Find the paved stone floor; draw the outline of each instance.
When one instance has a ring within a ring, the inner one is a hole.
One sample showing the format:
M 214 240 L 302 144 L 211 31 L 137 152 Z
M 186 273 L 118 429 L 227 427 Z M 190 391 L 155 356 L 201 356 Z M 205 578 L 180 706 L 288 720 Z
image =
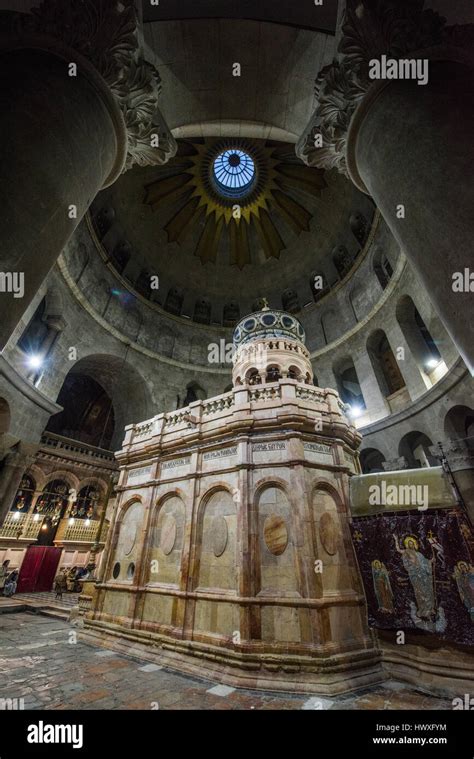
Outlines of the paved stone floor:
M 56 593 L 52 591 L 50 592 L 26 593 L 15 594 L 12 599 L 22 602 L 28 601 L 29 602 L 33 601 L 37 604 L 46 604 L 68 609 L 78 604 L 79 593 L 64 592 L 61 598 L 56 598 Z
M 24 699 L 24 709 L 193 709 L 204 710 L 353 709 L 452 709 L 450 701 L 430 697 L 400 683 L 393 681 L 344 697 L 320 698 L 309 695 L 272 694 L 233 688 L 179 674 L 149 663 L 75 641 L 77 630 L 62 620 L 22 611 L 0 614 L 0 699 Z

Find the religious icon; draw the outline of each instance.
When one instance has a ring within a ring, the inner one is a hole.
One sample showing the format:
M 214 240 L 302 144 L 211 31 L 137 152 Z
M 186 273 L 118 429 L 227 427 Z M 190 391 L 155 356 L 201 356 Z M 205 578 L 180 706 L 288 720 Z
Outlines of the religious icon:
M 426 558 L 418 549 L 419 545 L 417 538 L 411 535 L 405 537 L 403 541 L 404 549 L 400 548 L 397 536 L 394 534 L 395 545 L 397 552 L 401 554 L 403 565 L 408 574 L 412 586 L 415 594 L 416 604 L 416 614 L 419 619 L 431 621 L 436 614 L 436 602 L 434 586 L 434 564 L 435 560 L 434 556 L 430 559 Z
M 393 613 L 394 609 L 393 602 L 393 594 L 388 571 L 384 563 L 376 559 L 372 563 L 372 572 L 374 588 L 380 612 Z
M 460 597 L 468 611 L 471 619 L 474 623 L 474 566 L 465 561 L 458 561 L 454 568 L 453 577 L 455 579 Z

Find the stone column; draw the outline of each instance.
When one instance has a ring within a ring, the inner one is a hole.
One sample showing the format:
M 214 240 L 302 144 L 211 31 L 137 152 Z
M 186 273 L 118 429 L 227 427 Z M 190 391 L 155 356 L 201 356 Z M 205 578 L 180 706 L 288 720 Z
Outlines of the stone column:
M 0 117 L 2 140 L 2 181 L 0 185 L 2 276 L 0 295 L 3 316 L 0 326 L 0 350 L 4 348 L 15 327 L 98 191 L 114 182 L 124 170 L 137 163 L 141 165 L 164 163 L 175 151 L 176 145 L 157 109 L 160 81 L 157 71 L 143 59 L 139 48 L 138 25 L 133 0 L 118 3 L 114 0 L 47 0 L 29 14 L 3 13 L 0 31 L 0 88 L 5 106 Z
M 396 239 L 419 276 L 436 310 L 470 370 L 474 374 L 474 325 L 466 316 L 472 307 L 468 265 L 472 260 L 474 185 L 469 167 L 474 157 L 472 138 L 474 131 L 474 62 L 472 54 L 474 25 L 447 27 L 444 19 L 415 0 L 348 0 L 338 58 L 321 71 L 316 83 L 317 108 L 297 147 L 298 155 L 310 165 L 328 169 L 336 167 L 375 200 Z M 376 73 L 372 61 L 382 62 L 382 56 L 396 60 L 428 60 L 428 84 L 419 84 L 412 79 L 382 78 L 383 72 Z
M 25 471 L 34 460 L 34 454 L 37 450 L 37 446 L 26 445 L 20 442 L 7 454 L 3 468 L 0 474 L 0 527 L 4 522 L 6 517 L 12 505 Z

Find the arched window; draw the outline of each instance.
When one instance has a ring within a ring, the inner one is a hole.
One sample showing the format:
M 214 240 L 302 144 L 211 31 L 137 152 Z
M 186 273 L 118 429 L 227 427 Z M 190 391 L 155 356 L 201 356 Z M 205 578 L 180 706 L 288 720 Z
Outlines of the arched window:
M 73 504 L 69 515 L 71 517 L 83 519 L 92 519 L 97 516 L 97 514 L 100 498 L 100 492 L 96 486 L 89 485 L 82 488 L 79 492 L 76 500 Z
M 351 267 L 352 263 L 352 259 L 346 247 L 342 245 L 340 245 L 333 249 L 333 261 L 336 269 L 341 279 L 344 277 Z
M 459 442 L 461 446 L 465 446 L 470 449 L 474 449 L 474 410 L 468 406 L 458 405 L 451 408 L 446 415 L 444 422 L 444 429 L 446 437 L 451 440 L 455 440 Z
M 297 293 L 294 290 L 288 289 L 282 293 L 282 306 L 284 310 L 290 313 L 297 313 L 300 309 L 300 305 Z
M 58 403 L 63 406 L 63 411 L 51 418 L 46 429 L 51 432 L 94 446 L 109 450 L 115 427 L 114 409 L 110 398 L 102 386 L 88 375 L 76 373 L 70 373 L 66 377 L 58 397 Z
M 36 487 L 35 480 L 29 475 L 24 475 L 22 479 L 18 490 L 11 508 L 12 511 L 18 511 L 24 513 L 28 512 L 31 505 Z
M 194 402 L 200 400 L 205 400 L 207 396 L 205 390 L 195 381 L 188 383 L 186 390 L 183 407 L 185 407 Z
M 411 352 L 420 370 L 425 372 L 429 372 L 439 364 L 441 360 L 441 355 L 434 340 L 431 335 L 419 312 L 410 296 L 404 295 L 399 300 L 396 307 L 396 317 Z
M 48 333 L 48 326 L 45 320 L 46 312 L 46 297 L 44 297 L 38 306 L 26 329 L 21 336 L 18 342 L 18 347 L 25 353 L 29 355 L 38 354 Z
M 337 362 L 334 368 L 334 373 L 336 380 L 339 394 L 343 402 L 349 404 L 354 415 L 357 415 L 366 409 L 366 405 L 355 367 L 351 358 L 347 357 Z
M 373 332 L 369 337 L 367 341 L 367 349 L 378 384 L 383 395 L 388 397 L 405 387 L 405 382 L 401 373 L 397 362 L 384 331 L 379 329 Z
M 266 372 L 266 382 L 275 382 L 281 379 L 281 375 L 280 368 L 276 365 L 272 365 L 267 367 Z
M 375 253 L 373 259 L 373 268 L 379 282 L 383 290 L 386 288 L 393 274 L 393 268 L 386 254 L 379 248 Z
M 66 508 L 68 504 L 70 487 L 66 481 L 60 479 L 56 479 L 47 483 L 37 501 L 35 507 L 34 512 L 44 515 L 52 516 L 55 521 L 63 517 Z

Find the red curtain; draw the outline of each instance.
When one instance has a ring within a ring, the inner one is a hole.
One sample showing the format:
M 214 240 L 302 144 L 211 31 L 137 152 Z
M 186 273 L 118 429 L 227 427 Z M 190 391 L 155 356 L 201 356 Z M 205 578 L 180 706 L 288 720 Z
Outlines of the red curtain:
M 52 588 L 62 550 L 61 548 L 42 546 L 29 546 L 21 567 L 17 587 L 17 593 L 26 592 L 39 592 L 50 591 Z

